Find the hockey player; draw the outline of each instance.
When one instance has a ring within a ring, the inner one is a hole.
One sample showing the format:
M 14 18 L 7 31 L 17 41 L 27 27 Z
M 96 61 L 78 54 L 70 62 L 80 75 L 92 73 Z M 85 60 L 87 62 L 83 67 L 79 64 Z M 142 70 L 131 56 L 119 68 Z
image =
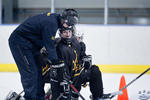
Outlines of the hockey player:
M 63 59 L 65 63 L 65 65 L 64 69 L 57 69 L 51 70 L 50 74 L 54 73 L 53 74 L 51 78 L 51 84 L 52 96 L 52 100 L 57 100 L 59 97 L 59 100 L 78 100 L 78 95 L 74 92 L 67 92 L 69 91 L 65 83 L 65 82 L 70 80 L 74 83 L 73 84 L 77 89 L 79 92 L 81 89 L 81 85 L 86 82 L 89 82 L 90 90 L 92 94 L 92 99 L 95 100 L 101 100 L 101 99 L 103 95 L 103 85 L 102 80 L 101 73 L 99 69 L 96 65 L 92 65 L 91 58 L 91 56 L 87 56 L 85 53 L 83 57 L 82 47 L 77 39 L 73 36 L 72 35 L 72 31 L 73 31 L 72 27 L 67 27 L 69 28 L 61 28 L 60 31 L 60 35 L 61 39 L 60 40 L 57 44 L 56 48 L 58 56 L 58 58 Z M 64 90 L 64 91 L 61 90 L 65 89 Z M 70 96 L 71 94 L 71 98 Z
M 54 13 L 47 13 L 41 14 L 34 16 L 31 17 L 26 20 L 15 29 L 9 38 L 9 45 L 13 56 L 16 63 L 21 77 L 21 81 L 24 91 L 24 96 L 25 100 L 44 100 L 44 93 L 42 77 L 42 69 L 37 58 L 38 57 L 39 57 L 40 50 L 44 45 L 48 53 L 48 60 L 51 65 L 60 65 L 64 63 L 60 60 L 58 58 L 54 44 L 54 41 L 57 29 L 63 27 L 69 27 L 73 26 L 77 23 L 78 19 L 78 12 L 73 9 L 65 9 L 62 14 L 62 15 Z
M 81 55 L 82 57 L 87 55 L 86 54 L 86 52 L 85 54 L 86 50 L 86 46 L 84 42 L 83 41 L 83 35 L 85 34 L 79 31 L 76 31 L 74 35 L 79 42 L 81 47 L 81 53 L 82 51 Z

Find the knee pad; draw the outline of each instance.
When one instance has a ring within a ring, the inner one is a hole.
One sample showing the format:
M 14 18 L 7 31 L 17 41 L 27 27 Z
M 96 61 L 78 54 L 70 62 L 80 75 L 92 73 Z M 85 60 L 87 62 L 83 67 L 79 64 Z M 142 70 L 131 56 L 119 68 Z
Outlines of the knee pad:
M 101 78 L 101 72 L 98 67 L 99 66 L 93 65 L 92 66 L 90 70 L 90 79 L 94 79 Z

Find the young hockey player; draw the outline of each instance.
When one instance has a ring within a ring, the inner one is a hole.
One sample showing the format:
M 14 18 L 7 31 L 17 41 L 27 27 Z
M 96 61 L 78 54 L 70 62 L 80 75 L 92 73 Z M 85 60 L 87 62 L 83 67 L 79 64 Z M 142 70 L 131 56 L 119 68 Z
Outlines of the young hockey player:
M 99 69 L 96 65 L 92 65 L 92 60 L 91 56 L 86 55 L 85 52 L 85 47 L 82 47 L 79 42 L 75 37 L 76 36 L 72 36 L 73 27 L 68 27 L 66 28 L 61 28 L 60 31 L 60 39 L 56 46 L 56 50 L 59 58 L 64 60 L 65 65 L 63 69 L 61 68 L 52 68 L 52 70 L 50 70 L 51 78 L 51 84 L 52 96 L 52 100 L 78 100 L 78 95 L 73 91 L 69 92 L 69 87 L 71 86 L 67 86 L 67 82 L 69 81 L 73 82 L 72 83 L 79 92 L 81 89 L 82 84 L 89 82 L 90 90 L 92 94 L 92 100 L 101 100 L 101 99 L 103 96 L 103 85 L 102 80 L 101 73 Z M 85 54 L 82 54 L 83 53 Z
M 24 96 L 25 100 L 44 100 L 44 95 L 45 97 L 43 85 L 44 83 L 42 80 L 42 69 L 37 58 L 38 58 L 40 53 L 40 49 L 44 46 L 46 48 L 48 56 L 48 60 L 51 65 L 60 65 L 64 63 L 60 61 L 57 55 L 55 45 L 54 47 L 54 42 L 57 29 L 63 27 L 71 27 L 75 25 L 77 23 L 78 19 L 78 13 L 73 9 L 65 9 L 62 14 L 62 15 L 54 13 L 47 13 L 41 14 L 31 17 L 26 20 L 15 29 L 9 38 L 9 45 L 13 56 L 18 68 L 21 78 L 22 85 L 24 90 Z
M 81 53 L 82 51 L 81 56 L 83 56 L 81 57 L 86 56 L 86 46 L 84 42 L 83 41 L 83 36 L 84 34 L 82 32 L 78 31 L 76 32 L 74 33 L 76 34 L 74 34 L 76 38 L 79 42 L 81 47 Z

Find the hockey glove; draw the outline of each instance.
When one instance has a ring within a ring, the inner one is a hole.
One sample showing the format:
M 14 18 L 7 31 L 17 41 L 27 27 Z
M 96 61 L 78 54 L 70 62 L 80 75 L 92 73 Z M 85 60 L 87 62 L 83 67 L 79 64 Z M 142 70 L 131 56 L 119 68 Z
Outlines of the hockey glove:
M 92 56 L 90 55 L 86 55 L 88 56 L 84 56 L 82 60 L 83 60 L 83 66 L 85 69 L 89 69 L 91 67 L 92 63 Z
M 64 92 L 65 94 L 69 94 L 70 92 L 70 85 L 66 80 L 62 80 L 64 81 L 59 84 L 62 86 L 63 86 Z
M 48 60 L 48 64 L 53 68 L 59 68 L 64 67 L 64 61 L 62 60 L 57 59 L 55 60 Z
M 61 81 L 63 78 L 64 64 L 65 66 L 64 61 L 60 60 L 52 60 L 50 61 L 49 59 L 49 64 L 51 68 L 50 73 L 50 80 L 56 82 Z

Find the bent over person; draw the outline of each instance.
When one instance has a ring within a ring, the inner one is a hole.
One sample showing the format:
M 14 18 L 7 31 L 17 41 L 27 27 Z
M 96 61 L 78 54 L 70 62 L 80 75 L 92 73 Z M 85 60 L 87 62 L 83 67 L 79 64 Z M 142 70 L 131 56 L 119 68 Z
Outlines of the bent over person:
M 78 16 L 77 12 L 73 9 L 65 9 L 61 15 L 60 14 L 52 13 L 45 13 L 30 17 L 17 27 L 10 36 L 9 39 L 9 45 L 13 56 L 16 63 L 21 77 L 21 81 L 24 91 L 24 96 L 25 100 L 44 100 L 45 95 L 43 86 L 44 84 L 42 77 L 42 69 L 37 58 L 38 58 L 40 53 L 40 49 L 44 46 L 46 48 L 48 56 L 48 60 L 51 65 L 58 65 L 64 63 L 60 61 L 57 55 L 55 45 L 54 47 L 54 42 L 57 29 L 63 27 L 68 27 L 73 26 L 77 23 L 78 17 Z
M 101 100 L 101 99 L 103 95 L 103 86 L 101 73 L 99 69 L 96 65 L 92 65 L 91 61 L 91 57 L 86 55 L 85 53 L 83 54 L 81 54 L 84 50 L 77 39 L 73 35 L 72 33 L 73 29 L 72 27 L 68 28 L 61 28 L 60 31 L 60 38 L 59 42 L 57 42 L 56 48 L 58 56 L 58 58 L 63 59 L 65 64 L 64 69 L 55 69 L 49 73 L 55 72 L 52 74 L 54 75 L 55 73 L 55 77 L 51 77 L 51 84 L 52 96 L 52 100 L 78 100 L 78 96 L 75 91 L 68 92 L 69 85 L 67 89 L 66 87 L 67 87 L 65 83 L 66 81 L 70 81 L 70 79 L 72 83 L 79 92 L 81 89 L 82 84 L 84 84 L 87 82 L 89 82 L 90 90 L 92 94 L 92 100 Z

